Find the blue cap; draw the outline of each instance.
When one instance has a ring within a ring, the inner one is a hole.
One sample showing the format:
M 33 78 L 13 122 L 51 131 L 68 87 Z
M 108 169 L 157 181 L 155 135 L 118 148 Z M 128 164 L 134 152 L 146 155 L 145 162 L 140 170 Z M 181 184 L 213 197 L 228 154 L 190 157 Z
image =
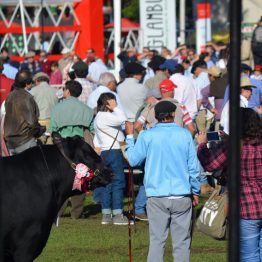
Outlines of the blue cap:
M 159 66 L 160 69 L 165 69 L 174 70 L 178 64 L 177 60 L 171 59 L 167 59 L 164 63 Z

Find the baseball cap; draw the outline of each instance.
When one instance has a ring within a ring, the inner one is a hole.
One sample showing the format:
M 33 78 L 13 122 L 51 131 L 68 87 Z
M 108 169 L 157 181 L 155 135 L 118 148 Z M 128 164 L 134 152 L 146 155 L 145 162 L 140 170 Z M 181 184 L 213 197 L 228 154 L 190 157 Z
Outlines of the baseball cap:
M 173 103 L 169 101 L 161 101 L 157 103 L 154 108 L 156 116 L 157 115 L 169 113 L 175 112 L 176 110 L 176 105 Z
M 164 93 L 172 91 L 177 87 L 171 80 L 167 79 L 166 79 L 162 81 L 161 82 L 159 86 L 161 94 L 162 93 Z
M 178 64 L 178 62 L 176 60 L 172 59 L 167 59 L 164 63 L 159 66 L 160 69 L 165 69 L 174 70 Z
M 255 65 L 254 67 L 254 71 L 261 71 L 262 70 L 262 66 L 260 65 Z

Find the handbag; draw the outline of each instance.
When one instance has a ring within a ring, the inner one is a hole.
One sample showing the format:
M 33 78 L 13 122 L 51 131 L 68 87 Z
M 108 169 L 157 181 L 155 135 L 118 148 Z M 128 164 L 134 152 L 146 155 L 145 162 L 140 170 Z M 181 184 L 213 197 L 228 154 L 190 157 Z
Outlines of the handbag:
M 126 146 L 126 142 L 124 141 L 118 141 L 117 138 L 120 131 L 119 129 L 118 131 L 115 137 L 114 137 L 110 134 L 109 134 L 103 130 L 101 128 L 97 127 L 99 130 L 110 137 L 114 139 L 114 140 L 109 150 L 109 152 L 112 148 L 115 142 L 118 142 L 123 156 L 126 161 L 127 159 L 127 157 L 125 153 Z
M 196 226 L 200 232 L 201 232 L 216 239 L 223 239 L 226 237 L 227 219 L 228 197 L 227 191 L 220 195 L 221 186 L 218 186 L 213 192 L 210 197 L 206 202 L 204 205 L 196 222 Z

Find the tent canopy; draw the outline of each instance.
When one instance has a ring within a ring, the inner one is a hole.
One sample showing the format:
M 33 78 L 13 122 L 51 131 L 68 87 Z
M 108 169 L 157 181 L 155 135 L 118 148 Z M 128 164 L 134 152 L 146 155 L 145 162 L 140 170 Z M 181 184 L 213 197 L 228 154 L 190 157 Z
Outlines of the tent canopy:
M 23 5 L 26 6 L 38 6 L 45 3 L 49 5 L 57 5 L 66 3 L 79 2 L 82 0 L 23 0 Z M 0 5 L 9 6 L 17 6 L 15 5 L 19 4 L 19 0 L 0 0 Z
M 130 30 L 138 29 L 140 28 L 140 24 L 129 20 L 130 19 L 124 18 L 122 18 L 121 21 L 121 30 L 124 32 L 126 32 Z M 103 27 L 107 29 L 114 28 L 114 23 L 110 23 L 106 25 Z

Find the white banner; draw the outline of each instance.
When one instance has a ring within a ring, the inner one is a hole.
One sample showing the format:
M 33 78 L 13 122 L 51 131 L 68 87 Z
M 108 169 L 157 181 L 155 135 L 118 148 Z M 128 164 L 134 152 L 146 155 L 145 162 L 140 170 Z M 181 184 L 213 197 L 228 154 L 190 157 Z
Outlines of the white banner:
M 152 49 L 160 50 L 162 46 L 165 46 L 172 51 L 176 48 L 176 0 L 140 0 L 140 25 L 142 33 L 142 46 L 146 46 Z

